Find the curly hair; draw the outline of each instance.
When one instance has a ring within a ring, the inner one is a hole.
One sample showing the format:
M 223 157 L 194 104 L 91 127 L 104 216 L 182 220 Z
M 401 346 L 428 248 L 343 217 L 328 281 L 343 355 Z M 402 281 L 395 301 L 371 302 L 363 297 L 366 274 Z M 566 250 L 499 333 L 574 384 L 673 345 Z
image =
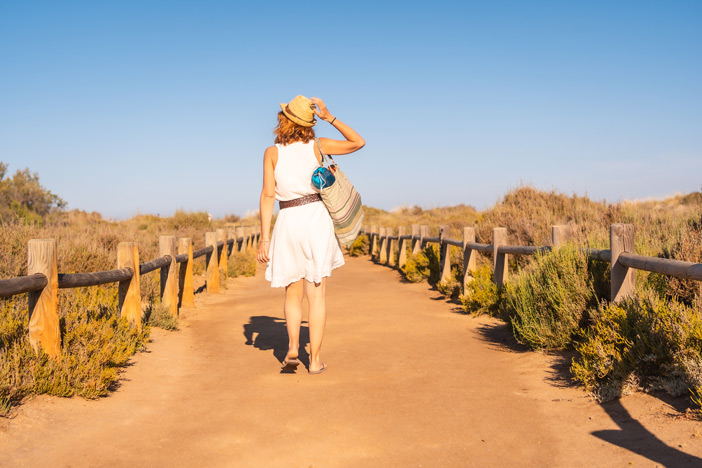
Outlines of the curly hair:
M 301 141 L 302 142 L 307 143 L 315 138 L 315 133 L 312 127 L 307 127 L 299 125 L 286 117 L 282 111 L 277 113 L 278 123 L 273 132 L 276 136 L 274 143 L 284 145 Z

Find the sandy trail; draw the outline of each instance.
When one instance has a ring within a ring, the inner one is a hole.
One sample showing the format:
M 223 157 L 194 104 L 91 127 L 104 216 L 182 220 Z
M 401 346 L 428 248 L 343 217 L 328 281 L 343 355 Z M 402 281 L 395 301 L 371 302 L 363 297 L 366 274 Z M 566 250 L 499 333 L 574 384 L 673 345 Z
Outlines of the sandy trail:
M 181 310 L 181 330 L 174 332 L 154 331 L 146 352 L 135 355 L 116 393 L 96 401 L 41 396 L 23 404 L 12 419 L 0 419 L 0 467 L 401 467 L 608 466 L 702 466 L 702 423 L 678 417 L 674 407 L 683 400 L 661 400 L 644 394 L 601 406 L 565 381 L 563 357 L 523 351 L 512 339 L 503 324 L 491 318 L 463 316 L 425 284 L 405 284 L 397 272 L 362 259 L 347 258 L 347 265 L 334 273 L 328 284 L 328 322 L 322 356 L 330 369 L 321 375 L 309 375 L 301 367 L 295 375 L 278 372 L 288 344 L 282 314 L 283 290 L 271 289 L 262 277 L 233 279 L 222 296 L 198 295 L 196 308 Z

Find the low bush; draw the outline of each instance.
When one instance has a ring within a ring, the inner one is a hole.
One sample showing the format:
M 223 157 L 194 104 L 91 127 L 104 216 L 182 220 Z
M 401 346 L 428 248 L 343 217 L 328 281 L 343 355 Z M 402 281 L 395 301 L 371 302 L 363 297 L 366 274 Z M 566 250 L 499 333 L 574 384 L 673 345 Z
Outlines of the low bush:
M 442 282 L 437 283 L 436 287 L 439 292 L 444 296 L 450 299 L 455 300 L 460 298 L 462 286 L 461 282 L 456 277 L 457 273 L 452 267 L 452 273 L 451 277 L 447 280 Z
M 494 282 L 492 267 L 487 263 L 470 273 L 471 279 L 467 284 L 465 294 L 460 298 L 467 313 L 479 315 L 484 314 L 495 316 L 499 315 L 500 304 L 501 300 L 501 293 Z
M 596 299 L 592 283 L 587 272 L 587 257 L 577 249 L 569 246 L 549 252 L 535 254 L 530 264 L 506 284 L 502 304 L 504 316 L 508 318 L 517 340 L 533 349 L 565 348 L 571 345 L 573 335 L 583 321 L 587 307 L 596 305 Z
M 438 281 L 440 276 L 439 265 L 439 252 L 437 244 L 429 244 L 422 250 L 416 254 L 412 254 L 408 247 L 406 264 L 402 267 L 402 270 L 408 280 L 412 282 L 418 282 L 428 280 L 430 284 L 435 285 Z
M 131 355 L 143 346 L 148 336 L 149 328 L 145 327 L 141 333 L 131 326 L 128 321 L 118 316 L 117 308 L 116 287 L 111 291 L 101 288 L 80 288 L 61 295 L 60 324 L 62 335 L 62 353 L 59 359 L 52 359 L 41 349 L 36 354 L 28 340 L 28 315 L 25 302 L 15 298 L 3 301 L 0 307 L 0 407 L 0 415 L 4 415 L 25 396 L 44 393 L 59 396 L 77 395 L 92 399 L 107 393 L 117 381 L 119 368 L 125 364 Z
M 405 265 L 401 269 L 408 281 L 417 282 L 425 281 L 429 276 L 429 261 L 426 255 L 421 251 L 416 254 L 412 254 L 408 248 L 408 251 Z
M 589 279 L 592 283 L 593 289 L 598 303 L 602 301 L 610 299 L 611 291 L 611 267 L 609 262 L 602 261 L 587 257 L 587 271 Z
M 702 220 L 690 220 L 684 227 L 677 232 L 674 240 L 669 247 L 664 248 L 662 257 L 698 263 L 702 261 Z M 687 305 L 691 305 L 702 296 L 702 282 L 665 275 L 656 275 L 661 276 L 662 281 L 665 287 L 665 292 L 668 297 L 681 301 Z
M 177 318 L 171 313 L 169 309 L 160 303 L 150 302 L 147 306 L 144 312 L 144 321 L 151 326 L 167 330 L 178 330 L 178 325 Z
M 250 277 L 255 276 L 257 267 L 256 251 L 252 250 L 250 251 L 244 250 L 241 252 L 233 252 L 229 258 L 228 263 L 228 276 L 233 277 L 245 276 Z
M 462 250 L 452 246 L 449 246 L 450 265 L 451 273 L 449 279 L 438 283 L 436 286 L 439 291 L 445 296 L 453 300 L 459 299 L 461 294 L 463 279 L 463 255 Z
M 583 340 L 574 346 L 581 356 L 573 360 L 571 370 L 575 378 L 583 384 L 599 401 L 606 401 L 639 389 L 661 389 L 674 396 L 691 393 L 693 402 L 702 407 L 702 320 L 698 308 L 662 298 L 652 291 L 647 291 L 616 304 L 603 304 L 593 315 L 592 324 L 583 332 Z
M 348 250 L 349 255 L 355 257 L 369 254 L 370 243 L 368 235 L 359 235 L 354 241 Z
M 423 251 L 428 261 L 428 268 L 429 274 L 427 280 L 431 285 L 435 285 L 439 282 L 441 273 L 440 270 L 440 249 L 437 243 L 433 243 L 426 246 Z
M 204 232 L 212 226 L 209 213 L 203 211 L 197 212 L 193 212 L 177 209 L 172 217 L 165 218 L 165 223 L 169 228 L 174 230 L 186 228 L 191 229 L 195 229 Z

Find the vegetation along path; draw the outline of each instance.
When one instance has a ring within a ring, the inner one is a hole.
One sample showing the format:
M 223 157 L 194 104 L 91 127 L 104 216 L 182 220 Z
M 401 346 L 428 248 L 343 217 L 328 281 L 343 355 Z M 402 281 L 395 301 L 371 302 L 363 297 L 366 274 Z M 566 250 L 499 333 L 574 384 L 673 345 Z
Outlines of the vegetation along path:
M 295 375 L 280 374 L 279 366 L 288 345 L 282 313 L 283 290 L 272 290 L 262 277 L 231 279 L 223 295 L 199 295 L 195 309 L 182 309 L 179 332 L 154 331 L 146 352 L 136 354 L 113 395 L 96 401 L 39 396 L 19 407 L 14 418 L 0 420 L 0 466 L 7 467 L 193 467 L 321 467 L 564 466 L 702 466 L 702 423 L 681 418 L 674 408 L 676 403 L 641 394 L 601 406 L 568 382 L 565 357 L 524 351 L 514 342 L 505 326 L 492 318 L 464 316 L 425 284 L 404 283 L 397 272 L 358 258 L 347 258 L 347 265 L 333 274 L 328 287 L 328 324 L 322 356 L 330 368 L 322 375 L 309 375 L 301 367 Z

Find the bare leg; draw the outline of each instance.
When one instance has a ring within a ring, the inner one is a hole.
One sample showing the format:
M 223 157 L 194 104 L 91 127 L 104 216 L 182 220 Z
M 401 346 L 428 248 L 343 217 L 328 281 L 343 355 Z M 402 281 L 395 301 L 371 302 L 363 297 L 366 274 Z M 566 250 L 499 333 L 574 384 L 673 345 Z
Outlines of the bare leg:
M 285 302 L 284 310 L 287 330 L 289 338 L 289 349 L 286 357 L 293 358 L 297 358 L 299 351 L 299 344 L 300 330 L 302 318 L 302 301 L 304 292 L 303 285 L 304 279 L 299 280 L 299 281 L 292 283 L 286 287 Z
M 314 371 L 321 369 L 322 365 L 319 355 L 324 332 L 326 319 L 325 298 L 325 290 L 326 278 L 322 278 L 321 283 L 316 284 L 306 281 L 304 282 L 305 290 L 310 305 L 309 316 L 310 353 L 309 370 Z

